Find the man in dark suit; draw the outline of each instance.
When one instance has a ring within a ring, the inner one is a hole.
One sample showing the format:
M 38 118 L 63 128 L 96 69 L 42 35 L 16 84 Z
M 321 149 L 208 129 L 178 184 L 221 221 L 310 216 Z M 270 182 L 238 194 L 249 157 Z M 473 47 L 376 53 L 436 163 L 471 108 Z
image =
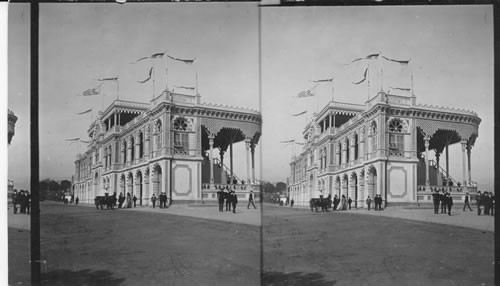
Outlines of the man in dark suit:
M 446 195 L 444 191 L 441 193 L 440 194 L 441 211 L 441 214 L 445 214 L 446 212 Z
M 218 202 L 219 206 L 219 211 L 222 212 L 224 211 L 224 207 L 225 193 L 221 190 L 220 189 L 217 193 Z
M 451 209 L 453 205 L 453 199 L 450 193 L 447 193 L 446 198 L 446 203 L 448 210 L 448 215 L 451 216 Z
M 434 206 L 434 214 L 439 214 L 439 212 L 440 196 L 439 191 L 436 190 L 432 195 Z
M 471 212 L 472 210 L 472 209 L 470 205 L 470 204 L 469 200 L 470 202 L 469 192 L 468 194 L 467 192 L 464 200 L 464 204 L 463 211 L 467 210 L 466 209 L 467 206 Z
M 230 198 L 231 196 L 230 201 L 232 205 L 233 213 L 235 213 L 236 206 L 238 202 L 237 196 L 234 191 L 231 191 Z
M 256 207 L 254 203 L 253 196 L 254 196 L 253 191 L 250 191 L 248 204 L 247 208 L 248 210 L 251 204 L 254 208 L 255 210 L 256 208 Z

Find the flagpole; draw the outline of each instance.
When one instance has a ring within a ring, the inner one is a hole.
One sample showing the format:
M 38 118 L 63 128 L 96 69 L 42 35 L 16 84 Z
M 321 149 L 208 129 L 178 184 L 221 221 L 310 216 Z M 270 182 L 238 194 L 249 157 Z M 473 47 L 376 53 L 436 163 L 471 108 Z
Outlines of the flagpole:
M 382 54 L 380 51 L 379 56 L 380 72 L 380 91 L 383 92 L 383 61 Z
M 166 78 L 166 90 L 169 90 L 168 85 L 169 72 L 168 71 L 168 54 L 165 60 L 165 64 Z
M 367 81 L 368 79 L 367 84 L 367 102 L 369 101 L 370 97 L 370 64 L 368 64 L 367 73 Z
M 152 74 L 152 80 L 153 94 L 152 99 L 156 98 L 155 97 L 155 63 L 153 58 Z
M 104 85 L 105 84 L 101 83 L 100 87 L 101 99 L 102 97 L 101 105 L 101 109 L 102 113 L 104 111 L 103 107 L 104 103 Z
M 332 75 L 332 79 L 331 83 L 332 87 L 331 86 L 332 90 L 332 103 L 334 100 L 334 86 L 333 77 Z
M 117 82 L 116 88 L 117 86 L 117 101 L 119 98 L 119 78 L 117 77 L 116 84 Z
M 196 95 L 199 95 L 198 86 L 198 73 L 196 69 L 195 71 L 195 75 L 196 79 L 195 77 L 196 83 Z

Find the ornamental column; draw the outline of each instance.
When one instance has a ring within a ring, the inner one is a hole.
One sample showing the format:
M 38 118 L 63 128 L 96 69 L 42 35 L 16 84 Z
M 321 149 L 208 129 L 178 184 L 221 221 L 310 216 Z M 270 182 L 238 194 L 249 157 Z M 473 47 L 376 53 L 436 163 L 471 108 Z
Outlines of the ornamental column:
M 463 166 L 463 186 L 466 186 L 467 184 L 467 174 L 466 156 L 467 142 L 466 140 L 462 140 L 461 142 L 462 148 Z
M 128 138 L 127 139 L 127 151 L 126 149 L 127 154 L 127 158 L 126 163 L 131 162 L 132 158 L 131 159 L 132 152 L 132 148 L 133 148 L 132 144 L 131 140 L 132 141 L 130 137 Z
M 219 154 L 220 154 L 220 162 L 221 166 L 220 175 L 221 184 L 225 184 L 223 183 L 227 182 L 227 178 L 224 178 L 224 160 L 223 162 L 224 156 L 224 152 L 221 147 Z
M 249 152 L 250 146 L 250 139 L 248 138 L 246 139 L 245 140 L 246 153 L 247 161 L 247 180 L 250 181 L 250 156 Z
M 135 137 L 134 144 L 135 142 L 135 146 L 134 157 L 136 158 L 132 158 L 136 160 L 140 159 L 140 135 L 138 132 Z
M 428 161 L 429 155 L 429 144 L 430 138 L 429 136 L 425 136 L 424 140 L 425 142 L 425 158 L 426 176 L 425 178 L 426 190 L 430 184 L 429 177 L 429 165 Z
M 229 148 L 230 146 L 230 169 L 231 183 L 232 185 L 234 176 L 233 173 L 233 144 L 231 141 Z
M 211 133 L 208 138 L 209 138 L 210 154 L 209 152 L 210 166 L 210 184 L 213 185 L 214 183 L 213 166 L 213 149 L 214 141 L 214 137 Z M 211 187 L 212 189 L 212 186 Z
M 255 162 L 254 158 L 255 148 L 255 144 L 252 143 L 250 146 L 251 156 L 251 160 L 252 176 L 252 181 L 255 181 Z
M 446 151 L 446 176 L 447 186 L 449 186 L 449 156 L 448 145 L 448 141 L 446 144 L 446 149 L 445 147 Z
M 146 158 L 149 158 L 150 156 L 150 148 L 151 144 L 150 133 L 150 129 L 149 125 L 145 127 L 144 145 L 144 151 L 143 153 Z
M 468 161 L 467 159 L 468 165 L 468 180 L 469 184 L 472 182 L 471 177 L 471 150 L 472 146 L 470 145 L 468 145 L 467 148 L 467 155 Z

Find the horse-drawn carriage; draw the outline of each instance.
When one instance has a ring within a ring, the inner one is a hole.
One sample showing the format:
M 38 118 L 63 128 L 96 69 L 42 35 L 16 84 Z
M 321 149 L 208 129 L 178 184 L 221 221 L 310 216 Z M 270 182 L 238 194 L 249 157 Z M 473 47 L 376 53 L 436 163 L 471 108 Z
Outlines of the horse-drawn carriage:
M 94 201 L 95 201 L 96 210 L 97 209 L 101 208 L 99 209 L 103 210 L 105 205 L 107 210 L 113 210 L 117 200 L 116 198 L 116 194 L 111 195 L 113 196 L 96 196 Z
M 320 211 L 318 209 L 320 208 L 322 212 L 327 212 L 330 207 L 331 207 L 332 203 L 331 195 L 327 195 L 329 196 L 327 198 L 323 198 L 321 195 L 319 198 L 312 198 L 310 201 L 310 207 L 312 212 L 316 211 L 316 212 Z

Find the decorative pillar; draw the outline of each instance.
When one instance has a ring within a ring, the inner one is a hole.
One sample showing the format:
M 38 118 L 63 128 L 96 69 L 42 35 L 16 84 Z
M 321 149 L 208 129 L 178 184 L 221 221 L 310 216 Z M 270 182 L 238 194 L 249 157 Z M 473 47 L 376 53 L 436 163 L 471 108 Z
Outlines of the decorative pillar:
M 468 145 L 467 148 L 467 157 L 468 161 L 467 159 L 468 167 L 468 181 L 470 185 L 472 181 L 471 178 L 471 150 L 472 146 L 470 145 Z
M 143 145 L 143 155 L 147 158 L 149 158 L 149 154 L 150 138 L 150 133 L 149 126 L 147 126 L 145 130 L 145 133 Z
M 233 175 L 234 177 L 233 172 L 233 144 L 231 141 L 229 148 L 230 146 L 230 169 L 231 181 L 231 185 L 233 181 Z
M 223 183 L 227 182 L 227 178 L 225 178 L 224 173 L 224 160 L 223 162 L 224 156 L 224 152 L 221 147 L 219 154 L 220 156 L 220 161 L 221 167 L 220 174 L 221 184 L 225 184 Z
M 137 133 L 134 140 L 135 145 L 134 158 L 132 158 L 136 160 L 140 159 L 140 135 L 141 134 Z
M 113 115 L 113 127 L 117 125 L 117 115 L 115 112 Z
M 466 140 L 462 140 L 461 143 L 462 147 L 463 167 L 463 186 L 466 186 L 467 184 L 467 173 L 466 156 L 466 152 L 465 152 L 467 148 L 467 142 Z
M 251 160 L 252 176 L 252 182 L 255 181 L 255 162 L 254 157 L 255 149 L 255 145 L 253 142 L 250 146 L 251 156 Z
M 446 151 L 446 173 L 447 179 L 446 177 L 447 185 L 448 187 L 449 185 L 449 154 L 448 147 L 448 143 L 447 141 L 445 149 Z
M 127 151 L 126 149 L 127 154 L 127 158 L 126 163 L 131 162 L 132 158 L 131 159 L 132 151 L 132 143 L 130 139 L 130 137 L 126 139 L 127 141 Z
M 245 139 L 246 154 L 247 160 L 247 180 L 250 181 L 250 156 L 249 152 L 250 146 L 250 142 L 251 142 L 249 138 Z
M 343 138 L 342 141 L 341 146 L 341 150 L 342 154 L 341 159 L 342 159 L 340 163 L 342 164 L 347 163 L 347 138 Z
M 355 156 L 355 147 L 354 134 L 349 135 L 350 138 L 349 139 L 350 144 L 348 152 L 350 153 L 349 155 L 349 159 L 350 161 L 354 161 L 356 159 Z
M 424 140 L 425 142 L 425 158 L 426 176 L 425 178 L 426 190 L 429 185 L 430 185 L 429 176 L 429 165 L 428 161 L 429 155 L 429 144 L 430 138 L 429 136 L 425 136 Z
M 210 184 L 212 185 L 214 184 L 213 167 L 213 151 L 214 137 L 211 133 L 208 138 L 209 138 L 210 154 L 209 152 L 210 166 Z

